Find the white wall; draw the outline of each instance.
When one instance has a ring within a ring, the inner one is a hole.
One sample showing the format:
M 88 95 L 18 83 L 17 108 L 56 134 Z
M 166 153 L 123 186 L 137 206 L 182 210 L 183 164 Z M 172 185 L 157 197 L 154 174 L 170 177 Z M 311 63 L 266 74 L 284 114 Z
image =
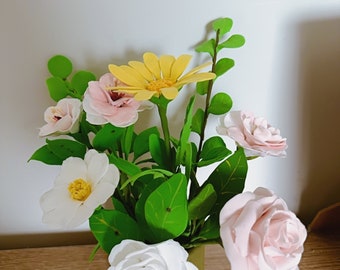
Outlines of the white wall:
M 233 31 L 245 35 L 247 42 L 243 48 L 228 52 L 229 56 L 235 59 L 237 65 L 217 86 L 231 94 L 235 102 L 235 109 L 245 109 L 264 116 L 288 138 L 288 157 L 284 159 L 267 158 L 254 160 L 250 165 L 247 190 L 262 185 L 273 189 L 286 200 L 292 210 L 297 212 L 307 223 L 320 207 L 339 200 L 339 136 L 340 60 L 340 0 L 330 0 L 212 0 L 208 1 L 180 0 L 165 1 L 155 0 L 96 1 L 84 0 L 21 0 L 1 0 L 0 5 L 0 76 L 1 80 L 0 97 L 1 140 L 0 151 L 0 235 L 30 234 L 53 231 L 41 223 L 41 212 L 38 202 L 42 193 L 50 188 L 58 171 L 58 167 L 49 167 L 37 162 L 26 163 L 31 154 L 45 142 L 38 137 L 38 128 L 43 125 L 43 113 L 45 108 L 53 104 L 48 95 L 44 82 L 47 77 L 46 62 L 53 54 L 63 54 L 72 58 L 76 69 L 88 69 L 99 75 L 105 72 L 108 63 L 122 64 L 131 59 L 140 59 L 143 52 L 149 50 L 159 54 L 172 54 L 193 53 L 192 47 L 203 39 L 207 23 L 218 17 L 231 17 L 234 21 Z M 173 126 L 183 121 L 173 113 Z M 215 129 L 215 119 L 211 119 L 211 131 Z M 88 230 L 86 224 L 77 230 Z

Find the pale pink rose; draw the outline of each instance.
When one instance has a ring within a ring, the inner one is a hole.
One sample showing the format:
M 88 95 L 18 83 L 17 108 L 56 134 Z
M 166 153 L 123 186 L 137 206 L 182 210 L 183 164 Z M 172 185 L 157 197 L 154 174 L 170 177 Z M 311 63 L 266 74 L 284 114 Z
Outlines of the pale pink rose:
M 109 87 L 115 87 L 123 84 L 110 73 L 106 73 L 97 81 L 93 81 L 89 82 L 88 87 L 84 95 L 83 106 L 87 116 L 86 120 L 91 124 L 100 125 L 108 123 L 118 127 L 125 127 L 135 123 L 138 118 L 138 112 L 144 109 L 143 103 L 137 101 L 129 94 L 108 90 Z
M 54 134 L 55 135 L 71 133 L 75 133 L 79 131 L 79 120 L 82 109 L 81 108 L 81 102 L 79 99 L 71 98 L 64 98 L 59 101 L 56 106 L 52 106 L 46 109 L 44 114 L 44 118 L 47 124 L 40 128 L 39 136 L 45 136 Z
M 240 193 L 227 202 L 220 212 L 220 236 L 222 240 L 225 252 L 229 260 L 233 270 L 293 270 L 297 269 L 303 252 L 303 244 L 307 235 L 306 228 L 300 221 L 293 212 L 289 211 L 285 202 L 271 191 L 264 188 L 258 188 L 253 192 L 248 192 Z
M 246 156 L 250 157 L 265 156 L 275 156 L 282 157 L 286 156 L 285 148 L 287 148 L 286 139 L 280 135 L 280 130 L 271 126 L 263 117 L 256 117 L 249 113 L 241 111 L 234 111 L 229 113 L 224 117 L 220 118 L 220 124 L 217 128 L 217 132 L 221 135 L 226 135 L 235 140 L 237 144 L 244 148 Z

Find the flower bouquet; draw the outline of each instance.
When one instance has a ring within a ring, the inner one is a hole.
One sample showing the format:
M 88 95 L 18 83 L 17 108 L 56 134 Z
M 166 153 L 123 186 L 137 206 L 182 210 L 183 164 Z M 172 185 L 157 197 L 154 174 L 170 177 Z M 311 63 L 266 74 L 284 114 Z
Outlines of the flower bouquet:
M 228 18 L 219 18 L 211 24 L 214 37 L 196 46 L 196 52 L 207 54 L 211 60 L 185 72 L 193 56 L 184 54 L 176 58 L 170 55 L 158 56 L 150 52 L 143 53 L 143 61 L 130 61 L 125 65 L 109 64 L 107 73 L 97 79 L 93 73 L 84 70 L 73 72 L 73 64 L 67 57 L 60 55 L 53 56 L 48 62 L 48 69 L 52 76 L 46 81 L 49 92 L 56 105 L 48 108 L 44 116 L 46 123 L 40 130 L 39 135 L 46 138 L 46 143 L 29 158 L 51 165 L 61 165 L 60 173 L 55 180 L 54 187 L 43 195 L 40 202 L 43 212 L 43 222 L 62 228 L 72 228 L 88 221 L 90 229 L 98 242 L 97 249 L 101 248 L 109 254 L 110 269 L 198 269 L 187 260 L 187 250 L 209 243 L 220 243 L 224 247 L 233 269 L 294 269 L 299 262 L 306 233 L 304 227 L 283 201 L 272 192 L 264 188 L 259 188 L 253 192 L 243 192 L 247 171 L 247 161 L 260 156 L 284 156 L 287 145 L 279 130 L 273 127 L 264 119 L 242 111 L 232 111 L 232 99 L 227 93 L 214 91 L 214 82 L 234 66 L 234 60 L 219 56 L 222 50 L 241 47 L 245 41 L 243 35 L 231 34 L 232 20 Z M 182 113 L 183 124 L 177 137 L 171 131 L 168 116 L 168 106 L 183 90 L 192 93 Z M 144 126 L 141 131 L 134 126 L 143 110 L 153 110 L 159 117 L 159 126 Z M 216 125 L 218 135 L 206 138 L 207 123 L 210 115 L 220 115 L 220 122 Z M 199 170 L 207 166 L 213 166 L 212 172 L 201 182 L 198 176 Z M 235 148 L 229 149 L 226 144 L 227 137 L 235 142 Z M 190 88 L 195 82 L 197 87 Z

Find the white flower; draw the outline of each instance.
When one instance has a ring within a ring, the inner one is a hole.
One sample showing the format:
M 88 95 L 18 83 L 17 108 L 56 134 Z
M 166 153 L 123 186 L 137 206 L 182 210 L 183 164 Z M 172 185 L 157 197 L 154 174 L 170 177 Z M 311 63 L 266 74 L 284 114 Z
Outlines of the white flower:
M 149 245 L 139 241 L 131 240 L 123 240 L 121 243 L 113 247 L 108 258 L 111 265 L 108 270 L 136 270 L 140 269 L 157 270 L 199 270 L 193 264 L 187 261 L 188 257 L 188 254 L 182 246 L 177 242 L 173 240 L 168 240 L 159 244 Z
M 84 159 L 73 157 L 68 158 L 63 162 L 60 173 L 56 179 L 53 188 L 44 194 L 41 198 L 40 203 L 43 210 L 43 222 L 56 227 L 67 228 L 75 227 L 85 222 L 94 212 L 95 208 L 104 203 L 113 193 L 119 181 L 119 172 L 115 165 L 109 164 L 107 156 L 103 153 L 99 153 L 95 150 L 89 150 L 86 154 Z
M 44 118 L 47 124 L 40 128 L 39 136 L 45 136 L 53 134 L 61 134 L 74 133 L 78 132 L 79 128 L 79 120 L 81 112 L 82 105 L 80 100 L 75 98 L 64 98 L 59 101 L 56 106 L 52 106 L 47 108 L 44 114 Z

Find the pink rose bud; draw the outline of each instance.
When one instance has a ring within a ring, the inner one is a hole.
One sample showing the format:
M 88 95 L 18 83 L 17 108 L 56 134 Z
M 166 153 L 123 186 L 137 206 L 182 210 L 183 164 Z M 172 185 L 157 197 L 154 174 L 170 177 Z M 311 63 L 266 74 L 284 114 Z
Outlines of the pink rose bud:
M 79 131 L 79 118 L 82 110 L 81 107 L 81 102 L 79 99 L 71 98 L 64 98 L 59 101 L 56 106 L 52 106 L 46 109 L 44 114 L 44 118 L 47 124 L 40 128 L 39 136 L 56 135 L 71 133 L 75 133 Z

